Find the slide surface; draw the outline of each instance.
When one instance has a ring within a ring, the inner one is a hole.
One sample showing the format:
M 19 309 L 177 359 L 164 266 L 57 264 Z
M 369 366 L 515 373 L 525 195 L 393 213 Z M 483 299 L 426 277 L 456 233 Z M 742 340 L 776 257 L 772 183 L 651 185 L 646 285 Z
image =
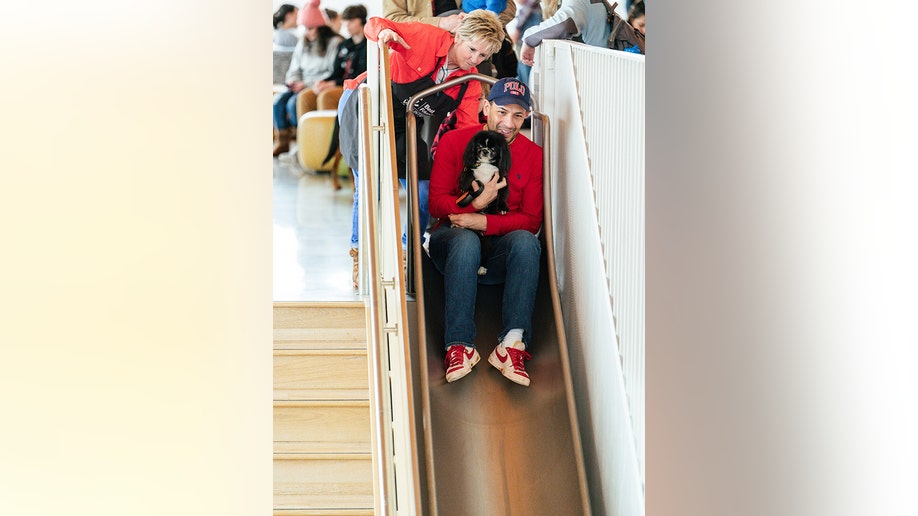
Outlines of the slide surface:
M 532 380 L 529 388 L 513 383 L 487 362 L 501 329 L 501 301 L 503 286 L 479 285 L 475 316 L 477 327 L 476 346 L 482 359 L 467 376 L 449 384 L 444 379 L 444 299 L 443 278 L 426 255 L 422 256 L 425 349 L 426 355 L 427 391 L 429 398 L 429 414 L 423 415 L 430 428 L 432 473 L 434 486 L 432 496 L 439 515 L 579 515 L 588 512 L 587 491 L 583 481 L 579 442 L 573 435 L 571 409 L 567 397 L 569 390 L 560 351 L 558 328 L 563 326 L 552 305 L 544 237 L 540 278 L 533 318 L 533 336 L 528 350 L 533 358 L 525 364 Z

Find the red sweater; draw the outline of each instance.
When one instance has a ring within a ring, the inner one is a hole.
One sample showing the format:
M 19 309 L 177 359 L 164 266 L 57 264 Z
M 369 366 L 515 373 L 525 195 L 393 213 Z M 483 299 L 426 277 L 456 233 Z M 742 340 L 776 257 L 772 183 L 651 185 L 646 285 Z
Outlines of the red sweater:
M 511 167 L 508 176 L 508 210 L 506 214 L 487 215 L 487 226 L 486 235 L 503 235 L 515 230 L 522 229 L 536 233 L 542 225 L 543 209 L 542 149 L 522 134 L 518 134 L 509 146 L 511 154 Z M 437 226 L 449 222 L 447 215 L 455 213 L 473 213 L 478 211 L 470 204 L 463 208 L 457 206 L 456 201 L 460 195 L 458 183 L 463 167 L 462 155 L 469 141 L 483 126 L 478 125 L 446 132 L 440 140 L 431 173 L 428 206 L 430 215 L 439 219 Z
M 392 81 L 404 85 L 426 76 L 436 79 L 437 69 L 443 65 L 449 50 L 454 40 L 454 35 L 437 27 L 419 22 L 411 22 L 401 23 L 378 17 L 369 18 L 365 28 L 365 34 L 370 41 L 378 41 L 378 34 L 384 29 L 392 29 L 412 48 L 408 49 L 397 43 L 390 43 L 389 47 L 392 52 L 390 57 Z M 470 82 L 457 110 L 457 127 L 461 127 L 478 124 L 479 100 L 481 93 L 481 85 L 478 80 Z M 446 80 L 450 80 L 471 73 L 478 73 L 477 67 L 467 71 L 459 70 L 452 73 Z M 461 85 L 444 90 L 445 94 L 455 99 L 459 93 Z

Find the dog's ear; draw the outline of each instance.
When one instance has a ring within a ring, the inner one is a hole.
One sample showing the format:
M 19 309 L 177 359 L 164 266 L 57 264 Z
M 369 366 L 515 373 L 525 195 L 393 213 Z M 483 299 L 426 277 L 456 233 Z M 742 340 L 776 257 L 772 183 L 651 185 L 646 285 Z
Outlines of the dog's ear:
M 498 169 L 506 173 L 510 170 L 511 164 L 511 156 L 508 145 L 501 135 L 500 142 L 498 147 L 499 153 L 499 158 Z
M 479 137 L 480 133 L 476 133 L 471 139 L 467 145 L 463 154 L 463 162 L 466 167 L 474 167 L 478 159 L 478 149 L 481 138 Z

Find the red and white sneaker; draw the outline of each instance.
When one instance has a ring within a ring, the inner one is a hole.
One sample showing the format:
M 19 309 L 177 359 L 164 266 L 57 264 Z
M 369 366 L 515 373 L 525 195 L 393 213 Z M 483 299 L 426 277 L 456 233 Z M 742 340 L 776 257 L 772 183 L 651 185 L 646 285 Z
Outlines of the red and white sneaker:
M 459 344 L 449 346 L 444 362 L 446 369 L 446 382 L 452 382 L 466 376 L 479 361 L 480 356 L 475 348 L 466 346 Z
M 488 360 L 491 365 L 500 370 L 503 375 L 510 380 L 521 385 L 530 386 L 530 379 L 528 374 L 525 370 L 524 361 L 531 359 L 531 355 L 524 350 L 513 347 L 506 347 L 499 345 L 491 352 Z M 519 341 L 516 345 L 523 345 Z

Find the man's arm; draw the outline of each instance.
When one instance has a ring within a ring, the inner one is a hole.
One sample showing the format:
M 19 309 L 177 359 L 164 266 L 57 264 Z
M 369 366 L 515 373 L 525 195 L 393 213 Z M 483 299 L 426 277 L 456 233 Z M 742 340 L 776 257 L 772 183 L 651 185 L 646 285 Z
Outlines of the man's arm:
M 530 66 L 534 65 L 534 48 L 540 45 L 544 39 L 569 39 L 581 32 L 580 27 L 586 24 L 586 18 L 588 14 L 585 8 L 586 4 L 571 2 L 562 5 L 553 16 L 537 25 L 526 30 L 522 37 L 523 44 L 520 53 L 520 60 L 526 65 Z

